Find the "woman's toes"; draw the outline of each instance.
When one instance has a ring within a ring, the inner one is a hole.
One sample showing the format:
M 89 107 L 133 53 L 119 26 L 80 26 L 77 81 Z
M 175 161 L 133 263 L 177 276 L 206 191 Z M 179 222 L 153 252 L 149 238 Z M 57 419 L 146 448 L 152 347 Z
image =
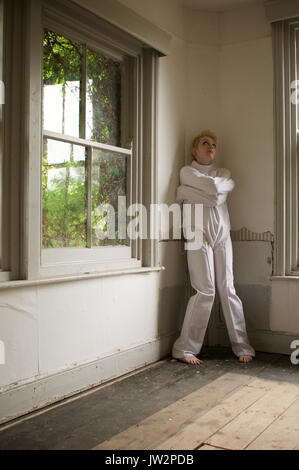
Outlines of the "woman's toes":
M 202 363 L 203 362 L 194 356 L 187 356 L 189 357 L 185 357 L 180 360 L 188 364 L 197 365 Z
M 190 359 L 188 362 L 195 365 L 203 363 L 202 362 L 202 361 L 195 357 L 191 358 Z
M 252 356 L 247 355 L 243 355 L 239 357 L 239 361 L 242 362 L 250 362 L 252 360 Z

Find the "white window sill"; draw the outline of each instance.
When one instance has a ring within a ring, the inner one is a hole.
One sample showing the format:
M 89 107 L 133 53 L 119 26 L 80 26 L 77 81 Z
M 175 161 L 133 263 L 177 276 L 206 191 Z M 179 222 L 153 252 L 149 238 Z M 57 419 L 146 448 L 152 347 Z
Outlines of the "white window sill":
M 92 279 L 97 278 L 104 278 L 114 276 L 118 276 L 128 274 L 137 274 L 142 273 L 157 272 L 165 270 L 165 266 L 159 266 L 157 267 L 144 267 L 124 269 L 120 269 L 112 271 L 88 273 L 86 274 L 69 275 L 65 276 L 58 276 L 50 278 L 46 278 L 34 280 L 21 280 L 5 282 L 0 282 L 0 290 L 5 289 L 23 287 L 28 287 L 41 285 L 54 284 L 58 283 L 75 281 Z
M 271 276 L 269 279 L 272 281 L 288 281 L 290 280 L 299 281 L 299 272 L 298 275 L 294 275 L 278 276 Z

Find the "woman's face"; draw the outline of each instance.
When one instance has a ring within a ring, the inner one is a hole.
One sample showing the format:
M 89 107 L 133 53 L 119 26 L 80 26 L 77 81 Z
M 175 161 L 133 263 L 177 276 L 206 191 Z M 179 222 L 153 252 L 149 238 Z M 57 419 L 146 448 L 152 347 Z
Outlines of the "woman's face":
M 206 136 L 202 136 L 196 148 L 192 148 L 192 153 L 194 157 L 199 164 L 207 165 L 211 164 L 214 159 L 216 155 L 216 144 L 214 140 L 210 137 Z

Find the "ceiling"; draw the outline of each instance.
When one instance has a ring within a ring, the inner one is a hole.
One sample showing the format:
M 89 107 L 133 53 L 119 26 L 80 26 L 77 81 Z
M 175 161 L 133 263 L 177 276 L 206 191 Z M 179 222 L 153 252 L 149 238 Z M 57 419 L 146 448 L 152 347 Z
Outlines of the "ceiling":
M 181 5 L 187 8 L 209 11 L 219 12 L 254 4 L 264 4 L 263 0 L 180 0 Z

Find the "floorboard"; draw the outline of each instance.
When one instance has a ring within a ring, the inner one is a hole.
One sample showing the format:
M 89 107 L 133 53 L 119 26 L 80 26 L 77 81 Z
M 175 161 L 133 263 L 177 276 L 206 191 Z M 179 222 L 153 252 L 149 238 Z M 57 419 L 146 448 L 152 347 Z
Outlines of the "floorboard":
M 246 450 L 288 450 L 299 449 L 299 399 L 297 398 L 289 407 L 286 411 L 279 416 L 272 424 L 246 447 Z
M 298 367 L 290 363 L 290 356 L 257 352 L 253 362 L 241 364 L 229 348 L 205 348 L 201 354 L 202 364 L 195 366 L 173 361 L 169 358 L 96 388 L 27 415 L 0 427 L 0 450 L 30 449 L 34 450 L 95 449 L 135 449 L 195 449 L 202 450 L 278 448 L 299 448 L 299 432 L 296 418 L 299 410 L 298 395 Z
M 205 442 L 210 445 L 227 448 L 233 450 L 243 450 L 266 429 L 283 413 L 287 410 L 290 405 L 299 397 L 299 385 L 284 383 L 278 383 L 272 382 L 273 386 L 270 390 L 266 391 L 260 398 L 247 408 L 228 424 L 212 436 Z M 251 388 L 247 386 L 247 391 Z

